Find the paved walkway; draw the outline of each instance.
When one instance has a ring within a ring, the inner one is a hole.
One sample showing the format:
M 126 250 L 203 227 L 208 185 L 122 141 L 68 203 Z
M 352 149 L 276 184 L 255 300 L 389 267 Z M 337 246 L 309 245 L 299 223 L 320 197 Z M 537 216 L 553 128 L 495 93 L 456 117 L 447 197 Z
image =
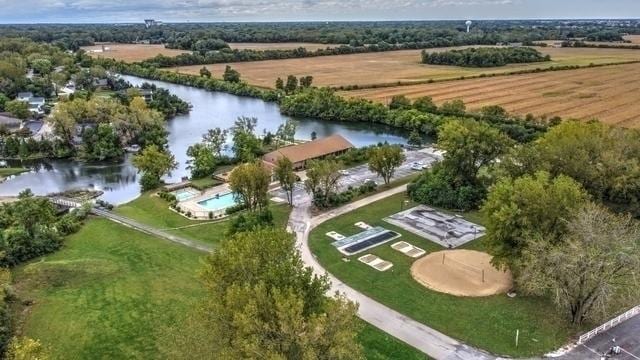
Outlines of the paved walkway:
M 448 359 L 470 360 L 495 359 L 495 357 L 483 351 L 464 344 L 406 316 L 370 298 L 345 284 L 325 270 L 319 263 L 308 247 L 308 239 L 310 231 L 321 223 L 381 199 L 406 191 L 406 184 L 368 197 L 312 218 L 310 214 L 310 198 L 298 199 L 290 216 L 289 226 L 296 234 L 296 244 L 306 265 L 312 268 L 319 275 L 328 274 L 331 285 L 331 292 L 337 291 L 345 294 L 347 298 L 359 304 L 358 316 L 364 320 L 385 332 L 418 349 L 436 359 Z
M 109 211 L 97 209 L 93 208 L 91 212 L 96 215 L 101 216 L 110 220 L 142 232 L 151 235 L 176 243 L 204 252 L 210 252 L 214 249 L 209 245 L 173 235 L 169 233 L 144 224 L 123 216 L 121 216 Z

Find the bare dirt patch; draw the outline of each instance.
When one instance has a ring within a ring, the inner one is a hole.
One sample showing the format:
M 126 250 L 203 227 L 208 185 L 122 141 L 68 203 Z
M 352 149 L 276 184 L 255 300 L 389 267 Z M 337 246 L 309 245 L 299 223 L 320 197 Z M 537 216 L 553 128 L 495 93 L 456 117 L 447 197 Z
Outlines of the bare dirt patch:
M 136 62 L 152 58 L 160 54 L 171 57 L 185 53 L 189 53 L 189 51 L 174 49 L 167 49 L 161 44 L 101 44 L 98 45 L 82 47 L 90 56 L 100 58 L 111 58 L 119 61 L 132 62 Z M 103 51 L 103 46 L 105 47 L 106 51 Z
M 456 99 L 462 99 L 472 111 L 487 105 L 500 105 L 510 112 L 522 115 L 530 113 L 539 116 L 570 118 L 582 120 L 590 120 L 596 118 L 606 123 L 629 127 L 640 127 L 640 64 L 626 64 L 595 68 L 473 79 L 468 80 L 364 90 L 344 92 L 344 96 L 362 97 L 381 102 L 388 103 L 393 95 L 404 95 L 413 99 L 422 96 L 431 96 L 437 104 Z
M 513 281 L 510 271 L 502 271 L 497 269 L 490 264 L 492 257 L 488 254 L 482 252 L 470 250 L 447 250 L 432 253 L 414 262 L 411 268 L 411 273 L 414 279 L 424 286 L 435 291 L 446 293 L 457 296 L 479 297 L 505 293 L 513 287 Z
M 243 79 L 254 85 L 265 87 L 273 87 L 277 78 L 285 78 L 290 74 L 300 77 L 307 75 L 314 76 L 314 85 L 335 87 L 353 85 L 391 84 L 419 82 L 477 76 L 481 74 L 492 74 L 557 66 L 613 63 L 640 60 L 640 51 L 631 49 L 553 48 L 541 48 L 540 51 L 551 56 L 553 61 L 541 63 L 523 64 L 515 64 L 493 68 L 467 68 L 451 66 L 428 65 L 421 63 L 420 50 L 408 50 L 372 53 L 315 57 L 307 58 L 230 63 L 232 67 L 240 72 Z M 198 75 L 202 65 L 176 67 L 171 70 Z M 227 64 L 206 65 L 215 77 L 220 77 Z M 442 51 L 450 48 L 430 49 L 430 51 Z

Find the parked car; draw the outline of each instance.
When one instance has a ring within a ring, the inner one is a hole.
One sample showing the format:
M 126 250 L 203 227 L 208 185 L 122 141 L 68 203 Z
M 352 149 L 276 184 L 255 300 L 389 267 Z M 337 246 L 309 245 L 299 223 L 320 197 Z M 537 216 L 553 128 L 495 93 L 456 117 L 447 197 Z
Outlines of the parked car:
M 345 170 L 339 170 L 339 174 L 344 175 L 342 176 L 346 176 L 350 175 L 349 171 Z

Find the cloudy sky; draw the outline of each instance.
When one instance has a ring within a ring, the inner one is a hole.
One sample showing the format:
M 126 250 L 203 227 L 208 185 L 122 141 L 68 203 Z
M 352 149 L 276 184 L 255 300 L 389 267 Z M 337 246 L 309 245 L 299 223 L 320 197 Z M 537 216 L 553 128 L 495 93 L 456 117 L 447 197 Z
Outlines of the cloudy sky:
M 0 0 L 0 23 L 69 22 L 79 23 L 88 22 L 137 22 L 145 18 L 153 18 L 169 22 L 206 21 L 276 21 L 309 20 L 394 20 L 410 19 L 419 20 L 442 19 L 505 19 L 542 18 L 640 18 L 640 0 L 4 0 Z

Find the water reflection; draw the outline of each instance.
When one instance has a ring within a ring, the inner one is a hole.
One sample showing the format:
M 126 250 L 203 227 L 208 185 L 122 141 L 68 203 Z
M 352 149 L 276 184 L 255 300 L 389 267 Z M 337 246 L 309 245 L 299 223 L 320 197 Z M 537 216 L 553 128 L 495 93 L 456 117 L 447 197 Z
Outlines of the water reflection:
M 258 117 L 258 131 L 274 131 L 287 117 L 280 114 L 278 105 L 255 99 L 235 96 L 230 94 L 209 92 L 195 88 L 128 76 L 122 77 L 135 85 L 150 82 L 167 89 L 193 105 L 190 114 L 176 117 L 168 122 L 169 146 L 179 164 L 178 169 L 165 179 L 169 181 L 177 181 L 188 175 L 186 150 L 189 146 L 198 141 L 207 130 L 214 127 L 229 128 L 238 116 Z M 72 189 L 86 189 L 104 191 L 103 199 L 113 203 L 123 203 L 133 199 L 139 195 L 138 175 L 131 163 L 130 155 L 123 160 L 117 163 L 87 163 L 68 160 L 36 161 L 23 163 L 33 171 L 10 179 L 0 185 L 0 196 L 14 195 L 27 188 L 31 188 L 35 194 L 45 194 Z M 370 124 L 339 122 L 326 122 L 308 119 L 298 119 L 297 139 L 310 139 L 314 131 L 318 138 L 337 133 L 342 135 L 358 147 L 386 141 L 390 143 L 406 143 L 405 134 L 396 129 Z

